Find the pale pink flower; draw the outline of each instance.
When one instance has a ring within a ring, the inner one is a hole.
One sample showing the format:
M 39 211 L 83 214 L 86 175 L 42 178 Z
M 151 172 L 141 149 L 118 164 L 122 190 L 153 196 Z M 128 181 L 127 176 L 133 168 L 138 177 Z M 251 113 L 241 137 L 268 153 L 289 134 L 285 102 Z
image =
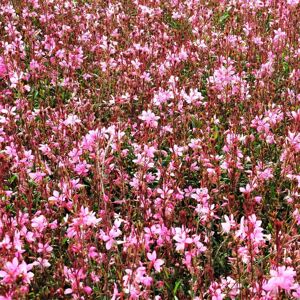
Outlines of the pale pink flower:
M 47 268 L 51 266 L 51 265 L 48 260 L 49 259 L 45 259 L 40 257 L 38 258 L 37 259 L 37 264 L 42 267 Z
M 148 109 L 147 111 L 143 111 L 141 115 L 139 117 L 140 120 L 144 121 L 147 126 L 155 128 L 158 126 L 158 119 L 159 121 L 160 117 L 156 116 L 152 111 Z
M 46 175 L 46 173 L 38 171 L 36 172 L 31 172 L 28 174 L 32 180 L 33 180 L 38 183 L 40 183 Z
M 273 292 L 273 293 L 277 294 L 279 288 L 284 289 L 282 290 L 290 291 L 294 283 L 294 278 L 296 275 L 296 271 L 291 267 L 281 266 L 276 269 L 272 269 L 270 272 L 271 277 L 266 284 L 263 285 L 264 290 Z
M 296 7 L 300 2 L 300 0 L 287 0 L 287 4 L 293 7 Z
M 54 190 L 53 192 L 53 196 L 50 196 L 48 199 L 49 203 L 55 203 L 53 204 L 62 203 L 65 201 L 65 196 L 59 193 L 58 191 Z
M 226 215 L 224 216 L 225 222 L 221 223 L 222 228 L 225 233 L 229 233 L 232 226 L 235 226 L 236 224 L 233 218 L 233 216 L 231 213 L 230 218 Z
M 193 243 L 193 239 L 189 237 L 188 236 L 187 234 L 188 230 L 186 230 L 183 228 L 175 227 L 177 228 L 174 228 L 175 233 L 173 238 L 176 242 L 176 251 L 180 251 L 185 249 L 186 246 Z
M 63 124 L 67 126 L 73 126 L 77 124 L 80 124 L 81 122 L 80 118 L 77 116 L 73 114 L 71 114 L 66 118 L 67 119 L 63 121 Z
M 153 263 L 154 269 L 158 272 L 162 271 L 161 270 L 161 266 L 164 264 L 164 260 L 160 259 L 157 259 L 157 255 L 155 249 L 152 253 L 148 252 L 147 254 L 147 258 Z
M 46 228 L 48 224 L 47 218 L 46 220 L 45 216 L 41 215 L 40 216 L 34 217 L 32 220 L 31 224 L 32 228 L 33 228 L 40 232 L 44 231 L 45 227 Z

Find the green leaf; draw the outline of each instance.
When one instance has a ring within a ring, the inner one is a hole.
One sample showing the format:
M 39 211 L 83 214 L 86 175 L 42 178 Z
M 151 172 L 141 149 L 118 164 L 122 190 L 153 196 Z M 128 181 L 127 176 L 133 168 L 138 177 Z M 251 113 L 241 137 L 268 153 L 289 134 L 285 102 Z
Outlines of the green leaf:
M 175 285 L 174 289 L 173 290 L 173 294 L 175 298 L 177 298 L 176 295 L 177 291 L 181 285 L 181 282 L 183 281 L 180 280 L 176 282 Z
M 68 243 L 68 238 L 64 238 L 62 241 L 63 246 L 64 245 Z
M 8 181 L 11 185 L 17 178 L 18 180 L 18 178 L 17 174 L 13 174 L 8 180 Z

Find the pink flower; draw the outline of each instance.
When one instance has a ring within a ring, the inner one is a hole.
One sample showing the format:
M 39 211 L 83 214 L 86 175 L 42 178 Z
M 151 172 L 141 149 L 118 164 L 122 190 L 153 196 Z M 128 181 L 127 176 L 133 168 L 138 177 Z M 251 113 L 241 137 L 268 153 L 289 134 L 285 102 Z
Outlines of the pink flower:
M 299 0 L 287 0 L 287 4 L 293 7 L 296 7 L 300 2 Z
M 162 271 L 161 270 L 161 266 L 164 264 L 164 260 L 160 259 L 157 259 L 157 255 L 155 249 L 152 253 L 148 252 L 147 254 L 147 258 L 153 263 L 154 269 L 158 272 Z
M 88 256 L 93 259 L 99 256 L 98 251 L 97 253 L 97 248 L 95 247 L 90 247 L 89 249 Z
M 293 216 L 297 223 L 297 225 L 300 225 L 300 213 L 298 208 L 296 208 L 293 213 Z
M 154 95 L 153 100 L 154 105 L 158 106 L 162 104 L 167 102 L 168 100 L 173 98 L 174 97 L 173 92 L 168 90 L 164 90 L 160 88 L 158 92 Z
M 84 209 L 83 205 L 80 210 L 79 218 L 74 219 L 74 221 L 76 221 L 79 225 L 79 223 L 83 225 L 90 226 L 94 227 L 95 226 L 101 221 L 101 218 L 96 218 L 95 213 L 96 212 L 90 212 L 88 208 L 86 206 Z
M 4 266 L 4 270 L 1 270 L 0 273 L 0 277 L 4 278 L 3 279 L 2 282 L 8 284 L 15 282 L 20 272 L 19 266 L 19 262 L 17 258 L 15 257 L 12 262 L 6 262 Z
M 291 147 L 295 152 L 296 153 L 300 152 L 300 133 L 289 132 L 287 137 L 286 140 L 290 145 Z
M 32 219 L 31 225 L 32 227 L 33 228 L 40 232 L 45 231 L 43 230 L 47 227 L 48 223 L 46 218 L 42 215 L 35 217 Z
M 233 216 L 231 213 L 230 218 L 226 215 L 224 216 L 225 220 L 225 222 L 223 223 L 221 223 L 222 228 L 225 233 L 229 233 L 232 226 L 235 226 L 236 224 L 233 218 Z
M 267 168 L 263 171 L 259 173 L 261 174 L 258 175 L 260 179 L 267 180 L 271 178 L 273 178 L 272 170 L 271 168 Z
M 6 249 L 10 249 L 12 247 L 12 243 L 10 239 L 9 235 L 6 234 L 2 241 L 0 243 L 0 248 Z
M 91 166 L 92 165 L 88 164 L 85 160 L 82 162 L 78 163 L 75 167 L 75 169 L 74 169 L 77 174 L 81 176 L 86 176 L 88 173 Z
M 58 191 L 54 190 L 53 192 L 53 196 L 49 197 L 48 199 L 49 203 L 55 203 L 53 204 L 59 203 L 63 203 L 65 200 L 65 196 L 59 193 Z
M 78 118 L 79 117 L 73 114 L 69 114 L 71 115 L 68 115 L 67 119 L 63 121 L 63 124 L 67 126 L 71 125 L 72 126 L 76 124 L 80 124 L 81 122 L 82 121 Z
M 41 182 L 44 176 L 45 178 L 46 174 L 46 173 L 38 171 L 36 172 L 31 172 L 29 173 L 29 177 L 37 183 Z
M 257 220 L 257 218 L 255 214 L 252 214 L 248 219 L 247 233 L 249 234 L 251 240 L 258 244 L 265 241 L 265 236 L 263 233 L 263 228 L 261 227 L 262 223 L 262 221 L 261 220 Z
M 13 293 L 9 292 L 7 293 L 5 294 L 7 295 L 2 296 L 4 295 L 0 296 L 0 300 L 13 300 Z
M 295 299 L 300 299 L 300 286 L 297 282 L 296 285 L 295 283 L 293 287 L 292 287 L 294 291 L 292 294 Z
M 174 229 L 175 233 L 175 234 L 173 238 L 176 242 L 176 251 L 180 251 L 185 249 L 186 245 L 193 243 L 193 239 L 187 236 L 187 232 L 189 231 L 182 228 L 177 227 Z
M 40 253 L 51 253 L 53 249 L 54 248 L 50 246 L 49 243 L 44 244 L 40 243 L 38 243 L 38 248 L 37 252 Z
M 48 260 L 49 259 L 44 259 L 39 257 L 37 260 L 37 265 L 39 265 L 39 266 L 47 268 L 51 266 L 51 265 Z
M 116 300 L 119 298 L 117 298 L 120 294 L 117 287 L 116 283 L 114 283 L 113 298 L 112 296 L 111 300 Z
M 274 36 L 274 41 L 277 41 L 275 42 L 285 39 L 286 35 L 286 33 L 279 28 L 278 30 L 274 30 L 275 35 Z
M 15 257 L 12 262 L 6 262 L 4 266 L 3 270 L 0 271 L 0 277 L 3 277 L 2 282 L 6 284 L 11 284 L 15 282 L 18 278 L 20 275 L 22 278 L 23 283 L 29 284 L 34 275 L 32 272 L 28 272 L 32 267 L 32 265 L 28 265 L 23 261 L 20 265 L 18 259 Z
M 158 126 L 158 122 L 157 121 L 161 118 L 157 116 L 152 112 L 152 111 L 148 109 L 147 111 L 143 111 L 141 115 L 140 114 L 139 119 L 145 122 L 147 126 L 155 128 Z
M 250 195 L 250 194 L 255 188 L 255 186 L 251 186 L 250 184 L 247 184 L 245 188 L 243 187 L 242 187 L 239 189 L 240 191 L 241 192 L 245 195 Z
M 197 188 L 193 194 L 192 193 L 191 198 L 195 199 L 197 202 L 201 202 L 202 204 L 206 204 L 207 202 L 210 198 L 209 194 L 208 193 L 208 189 L 206 188 Z
M 71 288 L 67 288 L 64 292 L 65 295 L 68 295 L 73 293 L 73 290 Z
M 217 282 L 213 282 L 210 286 L 209 289 L 209 293 L 211 297 L 212 300 L 221 300 L 225 298 L 224 292 L 223 294 L 222 291 L 218 283 Z
M 294 283 L 294 278 L 296 275 L 296 273 L 292 267 L 281 266 L 277 268 L 277 270 L 274 269 L 270 271 L 271 278 L 268 281 L 263 287 L 265 291 L 270 291 L 276 294 L 278 293 L 278 289 L 280 288 L 286 290 L 286 291 L 290 291 Z
M 135 281 L 137 282 L 141 282 L 143 285 L 147 286 L 151 286 L 153 279 L 149 276 L 148 276 L 146 272 L 146 268 L 142 266 L 138 268 L 137 268 L 135 277 Z
M 7 72 L 7 68 L 5 63 L 3 57 L 0 56 L 0 78 L 4 77 L 5 76 Z
M 100 236 L 103 241 L 106 242 L 106 249 L 109 250 L 112 248 L 115 243 L 116 243 L 115 238 L 119 237 L 122 233 L 120 229 L 119 228 L 120 224 L 121 224 L 119 220 L 116 220 L 113 226 L 107 235 L 103 230 L 100 230 Z
M 198 100 L 203 100 L 204 98 L 201 93 L 202 92 L 200 92 L 196 89 L 191 89 L 188 95 L 185 91 L 180 92 L 182 93 L 181 94 L 184 100 L 189 104 L 193 103 Z

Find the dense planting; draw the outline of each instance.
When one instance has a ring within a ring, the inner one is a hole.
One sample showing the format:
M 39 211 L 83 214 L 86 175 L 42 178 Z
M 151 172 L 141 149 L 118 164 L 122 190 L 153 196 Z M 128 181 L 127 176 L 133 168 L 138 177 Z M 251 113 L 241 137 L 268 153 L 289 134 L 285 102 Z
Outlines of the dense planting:
M 0 299 L 195 299 L 300 299 L 300 0 L 294 0 L 72 0 L 0 0 Z

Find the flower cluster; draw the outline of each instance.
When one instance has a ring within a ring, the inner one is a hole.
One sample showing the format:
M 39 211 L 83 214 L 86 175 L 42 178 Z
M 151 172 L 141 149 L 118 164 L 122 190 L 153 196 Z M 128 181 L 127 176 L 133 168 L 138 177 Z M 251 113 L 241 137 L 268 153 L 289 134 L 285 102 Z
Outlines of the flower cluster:
M 1 0 L 0 11 L 0 299 L 180 299 L 300 299 L 300 63 L 300 0 L 273 1 L 269 0 L 27 0 L 19 1 Z

